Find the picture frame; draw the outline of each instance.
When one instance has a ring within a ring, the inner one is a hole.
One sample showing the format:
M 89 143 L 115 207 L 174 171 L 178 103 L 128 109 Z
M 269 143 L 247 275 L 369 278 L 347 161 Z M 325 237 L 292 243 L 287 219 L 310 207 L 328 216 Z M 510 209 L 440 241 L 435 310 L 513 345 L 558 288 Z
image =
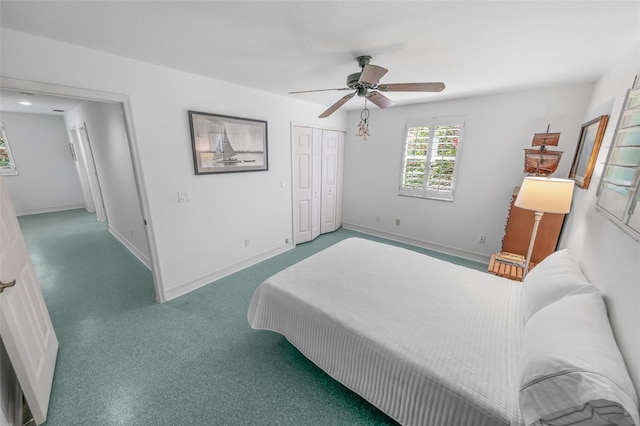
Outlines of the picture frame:
M 195 175 L 207 174 L 256 171 L 268 171 L 267 121 L 188 110 Z
M 609 116 L 607 115 L 602 115 L 581 125 L 581 130 L 575 154 L 569 176 L 569 178 L 574 180 L 577 187 L 584 189 L 588 189 L 599 151 L 607 125 Z

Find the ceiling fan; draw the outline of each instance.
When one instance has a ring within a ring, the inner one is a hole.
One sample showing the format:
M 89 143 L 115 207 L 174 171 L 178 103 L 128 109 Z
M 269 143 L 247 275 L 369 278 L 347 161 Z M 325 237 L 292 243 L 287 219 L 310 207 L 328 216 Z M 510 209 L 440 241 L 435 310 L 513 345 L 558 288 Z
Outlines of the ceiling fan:
M 289 94 L 293 94 L 337 90 L 353 90 L 353 92 L 343 97 L 321 114 L 318 118 L 324 118 L 329 116 L 357 94 L 359 96 L 369 100 L 379 107 L 384 108 L 391 107 L 394 103 L 380 92 L 440 92 L 445 88 L 445 84 L 441 82 L 407 83 L 379 84 L 379 81 L 389 70 L 379 66 L 370 64 L 371 56 L 362 55 L 355 58 L 361 68 L 361 72 L 350 74 L 347 78 L 347 87 L 343 88 L 311 90 L 289 92 Z

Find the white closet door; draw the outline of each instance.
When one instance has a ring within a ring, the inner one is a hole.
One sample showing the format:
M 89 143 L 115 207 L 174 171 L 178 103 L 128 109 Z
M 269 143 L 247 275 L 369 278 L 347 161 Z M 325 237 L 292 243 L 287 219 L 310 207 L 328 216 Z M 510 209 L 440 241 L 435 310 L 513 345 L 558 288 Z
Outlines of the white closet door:
M 322 181 L 321 177 L 322 159 L 322 129 L 313 129 L 313 155 L 311 172 L 312 174 L 312 188 L 311 211 L 311 239 L 317 238 L 321 231 L 321 193 Z
M 336 224 L 337 196 L 338 168 L 339 139 L 340 132 L 324 130 L 322 144 L 322 178 L 321 201 L 321 233 L 331 232 L 337 229 Z
M 337 195 L 336 198 L 336 210 L 335 229 L 341 228 L 342 224 L 343 194 L 343 190 L 344 160 L 344 154 L 345 132 L 338 132 L 338 141 L 339 143 L 337 156 L 338 158 L 337 181 L 336 190 Z
M 313 180 L 313 129 L 308 127 L 296 127 L 294 129 L 294 226 L 295 234 L 294 236 L 296 244 L 312 240 L 312 212 L 313 204 L 312 200 Z

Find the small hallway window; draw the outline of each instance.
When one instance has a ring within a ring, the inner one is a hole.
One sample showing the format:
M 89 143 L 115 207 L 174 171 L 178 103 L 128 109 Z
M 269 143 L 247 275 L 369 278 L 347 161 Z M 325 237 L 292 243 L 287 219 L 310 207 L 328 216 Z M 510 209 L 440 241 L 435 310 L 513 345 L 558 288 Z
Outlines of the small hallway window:
M 407 123 L 403 150 L 401 183 L 399 191 L 399 195 L 452 201 L 454 196 L 455 181 L 462 140 L 464 124 L 464 117 L 449 117 L 447 118 L 433 118 Z
M 17 173 L 13 159 L 9 146 L 2 122 L 0 122 L 0 172 L 4 175 L 16 175 Z

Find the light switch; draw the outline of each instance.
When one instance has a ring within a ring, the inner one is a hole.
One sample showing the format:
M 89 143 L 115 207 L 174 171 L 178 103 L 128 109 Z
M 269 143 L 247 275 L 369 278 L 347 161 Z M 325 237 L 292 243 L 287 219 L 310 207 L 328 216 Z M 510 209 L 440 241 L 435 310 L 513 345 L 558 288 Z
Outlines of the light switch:
M 178 202 L 182 203 L 191 201 L 190 200 L 190 192 L 186 191 L 179 191 L 178 194 Z

